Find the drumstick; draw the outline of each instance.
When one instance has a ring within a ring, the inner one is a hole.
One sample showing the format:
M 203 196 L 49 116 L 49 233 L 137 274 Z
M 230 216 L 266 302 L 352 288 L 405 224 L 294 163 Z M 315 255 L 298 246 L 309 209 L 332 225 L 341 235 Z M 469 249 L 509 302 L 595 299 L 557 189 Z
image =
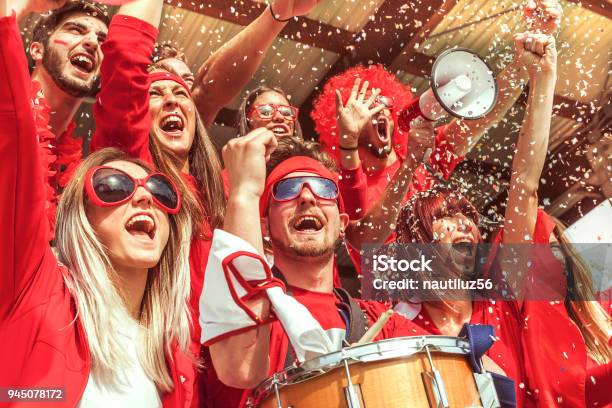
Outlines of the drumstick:
M 371 342 L 380 332 L 383 328 L 386 323 L 392 315 L 394 313 L 392 309 L 389 309 L 382 314 L 375 323 L 371 326 L 357 343 L 354 343 L 354 345 L 359 345 Z

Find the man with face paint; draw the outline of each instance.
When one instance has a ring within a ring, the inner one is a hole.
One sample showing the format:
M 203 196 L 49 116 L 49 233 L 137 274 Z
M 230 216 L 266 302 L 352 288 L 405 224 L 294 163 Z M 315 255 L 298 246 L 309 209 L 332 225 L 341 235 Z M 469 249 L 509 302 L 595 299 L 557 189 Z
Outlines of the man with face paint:
M 98 74 L 103 55 L 99 47 L 107 35 L 108 18 L 96 4 L 79 1 L 69 2 L 40 19 L 34 28 L 29 50 L 34 63 L 32 74 L 31 98 L 37 127 L 42 164 L 45 168 L 46 180 L 47 214 L 50 224 L 49 238 L 52 239 L 58 190 L 64 187 L 82 155 L 82 139 L 73 137 L 75 126 L 73 118 L 84 98 L 95 95 L 98 88 Z M 41 2 L 32 1 L 18 5 L 16 12 L 18 19 L 33 11 L 39 11 Z M 51 2 L 53 6 L 58 7 L 62 2 Z M 14 50 L 15 54 L 23 50 Z

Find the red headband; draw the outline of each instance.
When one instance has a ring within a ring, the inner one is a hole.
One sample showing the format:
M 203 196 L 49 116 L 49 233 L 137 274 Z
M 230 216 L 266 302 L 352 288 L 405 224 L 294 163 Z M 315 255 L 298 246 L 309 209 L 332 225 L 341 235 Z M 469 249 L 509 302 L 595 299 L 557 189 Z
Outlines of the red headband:
M 191 98 L 191 90 L 181 77 L 173 73 L 166 71 L 156 71 L 149 74 L 149 83 L 151 84 L 158 81 L 166 80 L 170 80 L 175 82 L 179 84 L 186 89 Z
M 272 193 L 272 189 L 275 184 L 289 174 L 295 172 L 306 172 L 315 174 L 332 180 L 338 183 L 338 178 L 337 174 L 329 170 L 320 162 L 311 158 L 303 156 L 294 156 L 280 163 L 270 174 L 266 179 L 265 188 L 260 200 L 260 213 L 261 217 L 265 217 L 268 208 Z M 338 207 L 340 213 L 345 213 L 344 204 L 340 193 L 338 196 Z

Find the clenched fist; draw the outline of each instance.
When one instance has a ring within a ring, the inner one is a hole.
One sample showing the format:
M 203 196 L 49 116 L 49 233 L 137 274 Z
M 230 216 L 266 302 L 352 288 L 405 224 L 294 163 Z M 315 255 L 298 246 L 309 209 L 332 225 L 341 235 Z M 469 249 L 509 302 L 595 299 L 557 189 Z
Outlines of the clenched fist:
M 263 192 L 266 178 L 266 163 L 277 146 L 277 140 L 273 132 L 265 128 L 259 128 L 254 130 L 242 137 L 232 139 L 223 147 L 222 154 L 226 170 L 228 174 L 230 186 L 230 195 L 239 195 L 244 196 L 248 199 L 259 198 Z

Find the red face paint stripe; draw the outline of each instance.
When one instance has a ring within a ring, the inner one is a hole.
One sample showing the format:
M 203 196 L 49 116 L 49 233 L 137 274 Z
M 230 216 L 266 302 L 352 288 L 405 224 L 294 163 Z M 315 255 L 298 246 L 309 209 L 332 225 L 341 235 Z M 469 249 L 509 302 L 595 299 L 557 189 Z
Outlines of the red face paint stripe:
M 53 42 L 56 44 L 64 45 L 68 45 L 69 44 L 65 41 L 59 39 L 55 39 Z

